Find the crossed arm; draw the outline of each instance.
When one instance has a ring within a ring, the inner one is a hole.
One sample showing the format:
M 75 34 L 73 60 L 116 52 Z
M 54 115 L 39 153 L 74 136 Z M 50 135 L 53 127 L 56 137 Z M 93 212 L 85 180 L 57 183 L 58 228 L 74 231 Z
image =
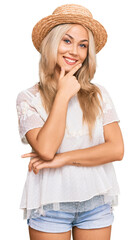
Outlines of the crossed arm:
M 108 124 L 104 126 L 104 133 L 105 143 L 99 144 L 99 145 L 83 149 L 76 150 L 64 153 L 65 155 L 66 162 L 68 165 L 87 166 L 95 166 L 107 163 L 114 161 L 118 161 L 123 159 L 124 149 L 123 140 L 120 128 L 117 122 L 113 122 L 115 123 Z
M 41 159 L 37 153 L 30 153 L 22 155 L 22 157 L 32 157 L 29 164 L 29 171 L 33 170 L 36 174 L 38 173 L 40 169 L 47 168 L 58 168 L 66 165 L 81 166 L 85 166 L 87 167 L 100 165 L 115 161 L 119 161 L 123 159 L 124 151 L 124 146 L 122 134 L 118 123 L 117 122 L 113 122 L 113 123 L 108 124 L 103 127 L 104 131 L 104 136 L 105 142 L 96 146 L 91 147 L 83 149 L 75 150 L 57 154 L 51 159 L 49 160 L 45 160 Z
M 81 166 L 95 166 L 111 162 L 120 160 L 123 158 L 124 150 L 123 140 L 120 128 L 117 122 L 114 122 L 103 126 L 105 142 L 99 145 L 83 149 L 75 150 L 57 154 L 56 153 L 63 139 L 65 131 L 66 119 L 68 105 L 69 101 L 67 97 L 60 91 L 58 91 L 55 98 L 52 108 L 48 117 L 46 121 L 42 127 L 29 130 L 26 134 L 26 137 L 34 152 L 22 155 L 22 157 L 32 157 L 29 164 L 29 171 L 33 170 L 36 174 L 41 168 L 58 168 L 66 165 Z

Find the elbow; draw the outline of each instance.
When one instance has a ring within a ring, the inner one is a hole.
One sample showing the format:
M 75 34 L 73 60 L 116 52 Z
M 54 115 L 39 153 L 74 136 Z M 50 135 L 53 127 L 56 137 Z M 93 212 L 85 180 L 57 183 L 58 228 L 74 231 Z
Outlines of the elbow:
M 117 160 L 119 161 L 123 160 L 124 154 L 124 144 L 120 144 L 117 148 Z
M 54 158 L 54 154 L 53 154 L 49 152 L 46 153 L 45 151 L 44 153 L 42 152 L 40 153 L 39 154 L 39 155 L 41 159 L 46 161 L 51 160 Z
M 124 154 L 123 152 L 120 152 L 118 157 L 118 161 L 119 161 L 123 160 Z

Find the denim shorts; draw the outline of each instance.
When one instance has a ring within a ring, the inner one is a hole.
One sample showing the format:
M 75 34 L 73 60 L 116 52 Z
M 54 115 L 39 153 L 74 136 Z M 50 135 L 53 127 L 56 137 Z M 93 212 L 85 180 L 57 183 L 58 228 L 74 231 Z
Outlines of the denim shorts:
M 59 233 L 66 232 L 72 229 L 72 227 L 76 226 L 77 228 L 84 229 L 92 229 L 103 228 L 112 225 L 114 218 L 114 216 L 111 204 L 107 203 L 107 204 L 102 205 L 91 210 L 83 212 L 78 212 L 72 213 L 52 210 L 46 211 L 44 215 L 37 218 L 33 218 L 27 219 L 27 224 L 32 228 L 39 231 L 51 233 Z

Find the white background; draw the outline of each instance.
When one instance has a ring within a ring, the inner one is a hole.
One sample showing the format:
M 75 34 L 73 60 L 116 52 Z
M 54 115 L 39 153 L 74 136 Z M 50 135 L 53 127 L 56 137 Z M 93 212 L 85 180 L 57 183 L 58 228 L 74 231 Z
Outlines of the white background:
M 32 27 L 42 18 L 50 15 L 57 6 L 68 3 L 75 3 L 80 4 L 88 8 L 92 13 L 94 18 L 103 24 L 107 31 L 108 35 L 108 40 L 106 45 L 97 55 L 97 69 L 95 77 L 92 82 L 98 83 L 106 87 L 111 96 L 116 108 L 119 118 L 125 144 L 125 153 L 123 161 L 114 163 L 121 192 L 119 199 L 119 205 L 114 209 L 115 218 L 112 229 L 112 240 L 135 239 L 139 239 L 140 191 L 139 185 L 140 181 L 140 156 L 139 152 L 140 146 L 139 140 L 140 128 L 139 124 L 140 120 L 139 110 L 140 96 L 140 73 L 139 68 L 140 60 L 140 29 L 139 25 L 140 21 L 139 8 L 138 1 L 120 0 L 116 1 L 112 0 L 105 0 L 84 1 L 80 0 L 72 1 L 65 1 L 59 0 L 59 2 L 52 0 L 48 2 L 43 0 L 37 1 L 28 0 L 20 1 L 15 0 L 11 1 L 4 0 L 0 7 L 0 53 L 1 69 L 0 73 L 1 77 L 0 81 L 1 87 L 0 95 L 1 113 L 1 138 L 1 163 L 0 167 L 1 171 L 0 178 L 1 200 L 1 237 L 3 234 L 3 240 L 8 239 L 16 239 L 25 240 L 29 239 L 26 221 L 22 217 L 22 212 L 19 208 L 20 201 L 27 172 L 27 168 L 29 159 L 22 159 L 20 154 L 30 152 L 30 146 L 22 144 L 19 137 L 16 107 L 16 97 L 19 92 L 35 84 L 39 79 L 38 72 L 39 54 L 33 46 L 31 38 Z

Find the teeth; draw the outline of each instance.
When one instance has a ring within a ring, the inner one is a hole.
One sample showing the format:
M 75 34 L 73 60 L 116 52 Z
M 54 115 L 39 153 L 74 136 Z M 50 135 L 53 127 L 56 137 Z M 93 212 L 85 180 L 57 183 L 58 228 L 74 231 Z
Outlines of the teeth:
M 67 61 L 72 63 L 76 62 L 76 60 L 72 60 L 67 58 L 65 58 Z

